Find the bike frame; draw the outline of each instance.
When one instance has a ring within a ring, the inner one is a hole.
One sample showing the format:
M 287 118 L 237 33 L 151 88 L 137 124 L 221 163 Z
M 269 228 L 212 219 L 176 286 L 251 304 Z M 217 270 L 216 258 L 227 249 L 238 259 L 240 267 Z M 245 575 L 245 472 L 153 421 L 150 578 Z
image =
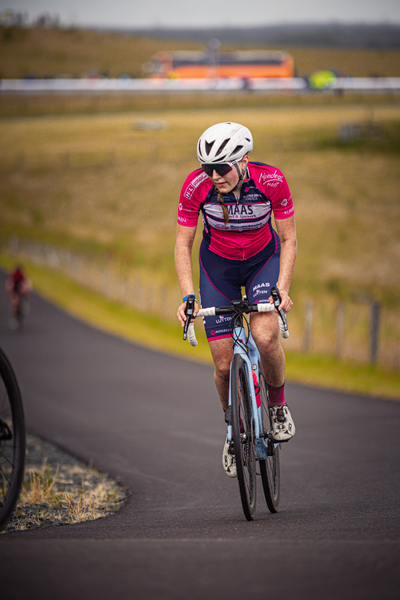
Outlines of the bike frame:
M 251 403 L 251 408 L 254 422 L 255 442 L 255 454 L 256 460 L 264 460 L 268 458 L 268 449 L 264 437 L 264 433 L 262 427 L 261 410 L 261 406 L 257 406 L 257 402 L 252 372 L 255 371 L 259 384 L 260 382 L 260 374 L 259 370 L 260 360 L 260 356 L 258 350 L 252 337 L 249 324 L 249 335 L 247 336 L 244 326 L 236 326 L 233 331 L 234 347 L 234 354 L 239 354 L 244 361 Z M 232 425 L 228 424 L 228 439 L 230 443 L 232 439 Z M 231 385 L 229 391 L 229 406 L 232 406 Z

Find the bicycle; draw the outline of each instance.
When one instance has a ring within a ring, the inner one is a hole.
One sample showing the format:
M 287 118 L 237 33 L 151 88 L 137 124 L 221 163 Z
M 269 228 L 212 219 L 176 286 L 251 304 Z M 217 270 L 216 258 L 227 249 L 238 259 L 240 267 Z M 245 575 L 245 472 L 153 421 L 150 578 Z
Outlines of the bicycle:
M 20 494 L 24 476 L 25 455 L 26 445 L 24 411 L 19 386 L 13 369 L 9 360 L 0 347 L 0 530 L 4 528 L 14 511 Z
M 265 378 L 261 368 L 260 356 L 251 334 L 250 322 L 244 315 L 256 312 L 268 312 L 277 310 L 280 318 L 279 323 L 281 335 L 286 339 L 289 335 L 285 313 L 279 309 L 281 300 L 278 288 L 272 288 L 271 293 L 274 303 L 250 304 L 245 296 L 240 300 L 231 302 L 231 306 L 205 308 L 200 310 L 196 316 L 232 315 L 231 325 L 234 353 L 231 365 L 229 391 L 229 407 L 225 415 L 228 428 L 228 441 L 233 443 L 240 494 L 243 511 L 247 520 L 254 520 L 256 512 L 256 502 L 257 480 L 256 463 L 258 461 L 266 503 L 271 513 L 278 512 L 280 497 L 280 460 L 279 453 L 282 445 L 272 440 L 269 412 L 269 394 Z M 194 327 L 194 297 L 188 298 L 187 305 L 187 317 L 183 337 L 188 339 L 192 347 L 197 345 Z M 247 323 L 247 333 L 243 322 Z
M 9 321 L 9 325 L 10 329 L 15 330 L 22 330 L 24 322 L 25 317 L 29 314 L 30 310 L 30 299 L 28 294 L 16 293 L 15 298 L 10 302 L 11 310 L 11 315 Z

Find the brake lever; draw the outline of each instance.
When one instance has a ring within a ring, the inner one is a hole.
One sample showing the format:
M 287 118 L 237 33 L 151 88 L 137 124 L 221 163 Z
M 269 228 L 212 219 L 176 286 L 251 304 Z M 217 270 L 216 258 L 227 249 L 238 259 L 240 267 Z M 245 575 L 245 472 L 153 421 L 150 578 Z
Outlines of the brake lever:
M 190 322 L 192 320 L 194 312 L 195 306 L 195 296 L 190 294 L 186 302 L 185 314 L 187 317 L 186 322 L 185 320 L 183 335 L 183 340 L 187 340 L 187 334 Z
M 281 303 L 281 296 L 278 288 L 274 286 L 271 290 L 271 295 L 273 299 L 273 303 L 282 321 L 285 333 L 286 332 L 288 332 L 288 326 L 285 313 L 282 309 L 278 309 Z

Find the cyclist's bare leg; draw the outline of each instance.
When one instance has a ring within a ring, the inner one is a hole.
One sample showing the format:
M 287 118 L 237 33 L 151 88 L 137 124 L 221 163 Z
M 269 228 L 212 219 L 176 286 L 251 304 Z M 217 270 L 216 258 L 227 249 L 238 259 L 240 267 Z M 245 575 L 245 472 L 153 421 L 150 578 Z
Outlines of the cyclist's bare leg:
M 268 313 L 258 314 L 256 313 L 251 315 L 251 327 L 252 335 L 259 351 L 261 359 L 261 364 L 267 383 L 271 386 L 278 388 L 284 384 L 285 376 L 285 357 L 284 352 L 279 340 L 279 330 L 278 315 L 275 313 Z
M 19 295 L 16 293 L 15 293 L 10 297 L 11 313 L 13 318 L 17 318 L 18 316 L 19 300 L 20 302 Z
M 292 438 L 295 433 L 295 426 L 289 410 L 286 404 L 284 393 L 285 365 L 285 356 L 279 340 L 279 327 L 278 316 L 276 313 L 252 314 L 251 323 L 252 334 L 260 353 L 262 367 L 268 386 L 270 394 L 270 400 L 269 407 L 272 429 L 272 433 L 274 441 L 279 442 L 287 441 Z
M 230 366 L 233 354 L 232 338 L 230 337 L 218 340 L 214 340 L 209 342 L 210 349 L 214 363 L 214 381 L 223 409 L 227 410 L 229 403 L 229 388 Z

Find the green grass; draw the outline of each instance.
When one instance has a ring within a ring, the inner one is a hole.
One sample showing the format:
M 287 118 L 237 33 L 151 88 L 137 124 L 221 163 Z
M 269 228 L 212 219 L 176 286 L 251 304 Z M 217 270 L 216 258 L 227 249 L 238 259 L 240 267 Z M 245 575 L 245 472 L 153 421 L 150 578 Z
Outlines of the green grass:
M 199 322 L 196 326 L 196 334 L 199 344 L 195 349 L 182 341 L 182 328 L 177 324 L 132 309 L 115 302 L 108 300 L 61 275 L 28 262 L 23 261 L 34 283 L 35 290 L 70 314 L 85 321 L 91 325 L 135 343 L 190 360 L 213 364 L 203 329 Z M 400 400 L 400 376 L 398 372 L 388 371 L 374 365 L 361 365 L 348 361 L 342 361 L 317 354 L 308 354 L 293 351 L 286 352 L 287 364 L 287 381 L 296 382 L 355 393 L 383 397 Z M 3 269 L 9 269 L 15 261 L 3 252 L 0 256 L 0 264 Z
M 385 397 L 400 400 L 400 374 L 393 371 L 389 371 L 374 365 L 362 365 L 346 360 L 339 360 L 319 354 L 308 354 L 296 352 L 286 352 L 287 366 L 287 379 L 293 381 L 332 389 L 373 396 Z

